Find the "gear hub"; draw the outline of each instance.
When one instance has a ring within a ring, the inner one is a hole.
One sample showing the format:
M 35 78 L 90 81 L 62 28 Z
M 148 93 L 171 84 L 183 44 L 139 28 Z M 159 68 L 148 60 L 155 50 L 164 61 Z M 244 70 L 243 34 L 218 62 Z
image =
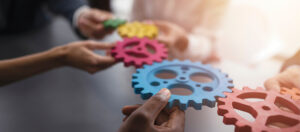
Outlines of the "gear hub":
M 151 65 L 154 62 L 160 62 L 167 58 L 167 50 L 164 45 L 165 44 L 158 43 L 157 40 L 151 40 L 147 38 L 142 39 L 134 37 L 135 38 L 126 38 L 122 41 L 117 42 L 116 46 L 111 50 L 111 54 L 115 57 L 117 61 L 123 61 L 126 67 L 127 66 L 133 65 L 137 68 L 141 67 L 145 64 Z
M 142 68 L 138 69 L 136 73 L 132 75 L 132 85 L 136 94 L 141 94 L 142 99 L 147 99 L 156 94 L 160 89 L 165 88 L 170 89 L 172 94 L 168 102 L 167 108 L 170 108 L 174 106 L 178 106 L 182 110 L 186 110 L 188 106 L 193 106 L 195 109 L 200 110 L 203 104 L 204 105 L 214 108 L 216 100 L 215 97 L 225 97 L 224 92 L 231 92 L 232 86 L 233 88 L 232 79 L 228 78 L 227 74 L 221 73 L 220 70 L 216 69 L 209 65 L 204 65 L 199 62 L 183 61 L 176 60 L 170 61 L 166 60 L 160 63 L 155 63 L 152 65 L 146 65 Z M 177 88 L 180 88 L 191 91 L 190 95 L 175 94 L 171 91 Z M 211 79 L 209 82 L 203 82 L 193 78 L 198 75 L 207 77 Z
M 292 132 L 299 132 L 300 128 L 300 107 L 299 102 L 296 102 L 288 96 L 282 95 L 276 92 L 272 91 L 265 91 L 263 88 L 251 89 L 245 86 L 242 91 L 234 88 L 232 93 L 224 93 L 227 97 L 218 99 L 218 114 L 224 116 L 223 122 L 226 124 L 231 124 L 235 125 L 235 131 L 238 132 L 277 132 L 281 131 Z M 250 114 L 254 119 L 254 121 L 250 121 L 242 117 L 236 110 L 244 111 Z M 252 99 L 256 99 L 256 101 Z

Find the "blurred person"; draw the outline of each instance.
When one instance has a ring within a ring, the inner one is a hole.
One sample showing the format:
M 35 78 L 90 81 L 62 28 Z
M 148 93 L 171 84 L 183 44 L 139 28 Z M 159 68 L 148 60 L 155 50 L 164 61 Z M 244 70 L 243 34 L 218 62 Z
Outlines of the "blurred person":
M 85 0 L 39 0 L 41 1 L 33 0 L 0 0 L 0 35 L 14 34 L 42 27 L 43 26 L 48 23 L 51 17 L 50 13 L 64 16 L 70 23 L 79 36 L 83 38 L 95 38 L 99 39 L 103 37 L 107 34 L 111 32 L 104 29 L 102 22 L 109 19 L 113 16 L 111 13 L 106 11 L 88 7 Z
M 119 130 L 119 132 L 184 132 L 185 120 L 185 113 L 177 108 L 178 107 L 175 107 L 171 109 L 166 109 L 165 106 L 166 106 L 171 95 L 171 93 L 167 88 L 163 88 L 155 95 L 148 100 L 142 105 L 135 105 L 127 106 L 123 107 L 122 112 L 125 116 L 123 120 L 123 124 L 121 126 Z
M 282 87 L 293 88 L 299 88 L 300 90 L 300 49 L 295 55 L 284 62 L 282 66 L 281 71 L 279 74 L 272 77 L 266 81 L 265 82 L 265 86 L 267 90 L 271 90 L 280 91 L 281 86 Z
M 110 49 L 114 46 L 113 44 L 101 43 L 93 41 L 82 41 L 80 42 L 74 42 L 63 46 L 59 46 L 43 52 L 25 56 L 13 59 L 0 60 L 0 86 L 12 83 L 43 72 L 64 66 L 69 66 L 80 69 L 86 71 L 90 73 L 94 73 L 98 71 L 103 70 L 115 64 L 115 59 L 108 55 L 104 56 L 94 53 L 93 50 L 106 50 Z
M 218 39 L 218 32 L 221 20 L 226 9 L 229 3 L 229 0 L 188 0 L 190 1 L 182 0 L 163 0 L 165 1 L 157 0 L 134 0 L 131 19 L 134 20 L 143 20 L 147 19 L 154 20 L 159 20 L 154 23 L 160 28 L 160 33 L 157 39 L 162 42 L 167 44 L 170 48 L 170 56 L 174 58 L 187 59 L 206 62 L 209 61 L 216 61 L 220 58 L 217 57 L 215 44 Z

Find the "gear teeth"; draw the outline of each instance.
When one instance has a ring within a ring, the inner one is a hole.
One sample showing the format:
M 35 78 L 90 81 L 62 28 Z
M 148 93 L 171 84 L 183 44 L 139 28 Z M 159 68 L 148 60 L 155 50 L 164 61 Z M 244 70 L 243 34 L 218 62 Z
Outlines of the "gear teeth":
M 203 105 L 205 105 L 211 108 L 215 107 L 216 102 L 215 101 L 211 101 L 207 99 L 203 99 Z
M 225 98 L 226 96 L 223 92 L 222 90 L 221 93 L 220 91 L 216 97 L 221 98 Z
M 150 65 L 143 65 L 144 70 L 145 69 L 150 67 Z
M 137 73 L 133 73 L 135 74 L 132 74 L 132 78 L 136 79 L 136 77 L 137 79 L 139 75 Z
M 178 63 L 181 62 L 177 59 L 173 59 L 172 63 Z M 170 62 L 170 61 L 169 60 L 169 62 Z
M 141 68 L 137 69 L 136 70 L 137 73 L 140 73 L 144 70 Z
M 230 88 L 230 92 L 233 90 L 231 90 L 234 86 L 234 84 L 230 83 L 231 82 L 228 82 L 228 86 L 226 87 Z
M 189 60 L 184 60 L 183 63 L 193 63 Z
M 200 62 L 195 62 L 195 65 L 202 65 L 202 63 Z
M 144 89 L 142 88 L 134 88 L 135 95 L 136 94 L 141 94 L 141 91 Z
M 214 67 L 210 64 L 205 64 L 205 65 L 207 68 L 214 69 Z
M 154 94 L 150 93 L 143 93 L 145 94 L 141 93 L 141 98 L 144 100 L 148 99 Z
M 257 89 L 255 90 L 265 91 L 265 89 L 261 87 L 257 87 Z
M 224 116 L 223 121 L 224 124 L 229 125 L 235 124 L 237 121 L 237 119 L 236 118 L 231 116 L 230 113 L 227 113 L 222 116 Z
M 190 107 L 194 107 L 194 109 L 199 110 L 203 109 L 202 108 L 202 103 L 197 103 L 193 100 L 189 100 L 188 103 L 189 108 Z

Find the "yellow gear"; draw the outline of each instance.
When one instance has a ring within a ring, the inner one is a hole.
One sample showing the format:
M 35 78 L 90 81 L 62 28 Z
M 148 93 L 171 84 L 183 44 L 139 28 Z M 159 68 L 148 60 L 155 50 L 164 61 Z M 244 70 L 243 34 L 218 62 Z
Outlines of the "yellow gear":
M 130 38 L 135 37 L 142 38 L 146 37 L 152 39 L 156 37 L 158 33 L 158 28 L 153 24 L 149 24 L 138 22 L 134 22 L 130 23 L 127 23 L 119 27 L 118 30 L 119 35 L 124 38 L 125 37 Z

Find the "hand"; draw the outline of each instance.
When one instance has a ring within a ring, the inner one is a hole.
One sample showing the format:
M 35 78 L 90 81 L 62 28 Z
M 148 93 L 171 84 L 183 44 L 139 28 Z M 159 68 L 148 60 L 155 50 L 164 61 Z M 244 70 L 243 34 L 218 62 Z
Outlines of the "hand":
M 160 42 L 166 44 L 169 48 L 177 50 L 182 52 L 186 49 L 187 49 L 189 41 L 188 40 L 186 31 L 184 29 L 177 25 L 166 21 L 159 21 L 157 20 L 152 22 L 159 28 L 159 33 L 156 39 Z
M 111 13 L 104 11 L 96 9 L 88 9 L 86 10 L 85 10 L 79 15 L 77 24 L 80 31 L 84 36 L 91 38 L 100 39 L 104 37 L 107 34 L 111 33 L 113 31 L 110 29 L 105 29 L 102 23 L 107 20 L 112 18 L 113 15 Z
M 291 66 L 287 68 L 282 72 L 274 77 L 273 77 L 269 79 L 265 82 L 265 86 L 267 90 L 274 90 L 279 92 L 281 87 L 294 88 L 292 87 L 300 88 L 300 66 Z
M 129 106 L 125 106 L 122 111 L 125 116 L 124 121 L 119 130 L 121 132 L 183 132 L 184 130 L 185 117 L 185 113 L 177 108 L 172 109 L 170 110 L 164 109 L 164 108 L 168 102 L 169 99 L 171 94 L 169 90 L 165 88 L 161 90 L 160 91 L 160 92 L 149 99 L 145 104 L 141 105 Z
M 94 73 L 100 70 L 102 70 L 111 66 L 115 64 L 115 60 L 113 57 L 109 56 L 102 56 L 97 54 L 92 51 L 95 50 L 108 50 L 114 46 L 113 44 L 100 43 L 95 41 L 83 41 L 81 42 L 77 42 L 71 43 L 67 45 L 56 48 L 55 49 L 61 52 L 64 54 L 61 61 L 63 64 L 84 70 L 90 73 Z
M 282 71 L 286 69 L 288 67 L 292 65 L 300 65 L 300 49 L 294 56 L 290 58 L 286 61 L 285 62 L 282 67 L 281 70 Z

